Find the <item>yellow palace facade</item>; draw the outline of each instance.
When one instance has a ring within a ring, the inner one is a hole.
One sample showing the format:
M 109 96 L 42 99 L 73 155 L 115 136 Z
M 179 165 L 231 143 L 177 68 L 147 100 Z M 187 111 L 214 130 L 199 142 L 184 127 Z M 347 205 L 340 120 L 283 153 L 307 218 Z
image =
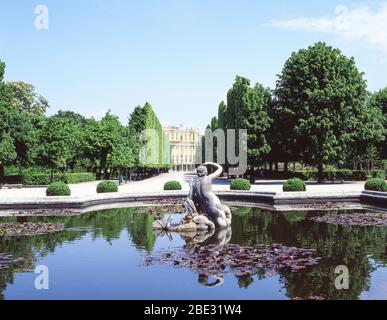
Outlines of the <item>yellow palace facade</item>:
M 197 154 L 200 150 L 201 136 L 198 129 L 188 128 L 181 126 L 169 126 L 162 128 L 167 137 L 171 146 L 172 152 L 171 151 L 172 169 L 174 171 L 180 171 L 187 172 L 194 171 L 196 162 Z

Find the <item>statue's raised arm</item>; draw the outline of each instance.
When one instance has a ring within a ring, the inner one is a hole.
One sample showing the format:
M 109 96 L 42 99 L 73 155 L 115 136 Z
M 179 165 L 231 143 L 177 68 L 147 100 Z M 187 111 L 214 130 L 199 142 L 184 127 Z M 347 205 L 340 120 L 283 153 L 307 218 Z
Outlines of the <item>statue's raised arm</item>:
M 217 170 L 213 173 L 207 176 L 210 178 L 213 179 L 219 178 L 223 171 L 223 170 L 222 166 L 216 163 L 211 162 L 207 162 L 202 165 L 207 166 L 213 166 L 217 168 Z

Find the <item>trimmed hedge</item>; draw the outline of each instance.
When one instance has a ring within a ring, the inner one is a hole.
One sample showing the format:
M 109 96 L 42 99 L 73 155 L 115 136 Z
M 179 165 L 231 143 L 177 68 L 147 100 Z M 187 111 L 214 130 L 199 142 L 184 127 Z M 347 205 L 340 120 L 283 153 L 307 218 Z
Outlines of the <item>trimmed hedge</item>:
M 165 191 L 178 190 L 182 190 L 182 186 L 181 186 L 180 182 L 176 181 L 169 181 L 164 184 L 164 189 Z
M 387 192 L 387 184 L 384 179 L 374 178 L 370 179 L 368 179 L 365 184 L 365 190 L 373 191 L 386 192 Z
M 332 180 L 355 181 L 365 181 L 371 178 L 378 178 L 385 179 L 387 174 L 385 170 L 362 170 L 336 169 L 334 170 L 330 169 L 326 169 L 323 174 L 323 180 Z M 285 179 L 298 178 L 304 181 L 318 181 L 318 170 L 298 170 L 296 171 L 291 171 L 285 172 L 281 171 L 277 172 L 273 171 L 272 172 L 266 171 L 266 178 L 279 179 Z
M 113 193 L 118 192 L 118 187 L 116 183 L 111 181 L 103 181 L 99 183 L 98 184 L 96 189 L 97 193 Z
M 71 195 L 71 191 L 67 184 L 66 184 L 63 182 L 53 182 L 47 187 L 46 192 L 46 196 L 69 196 Z
M 64 173 L 63 176 L 63 181 L 67 183 L 68 184 L 73 184 L 87 182 L 96 180 L 95 174 L 86 172 L 79 172 L 77 173 Z
M 234 179 L 233 181 L 232 179 L 230 186 L 230 190 L 239 190 L 248 191 L 251 189 L 251 185 L 249 181 L 245 179 Z
M 286 181 L 283 185 L 283 191 L 286 192 L 301 192 L 306 191 L 306 187 L 304 182 L 300 179 L 298 178 L 294 178 Z
M 67 173 L 54 173 L 53 178 L 53 182 L 57 182 L 61 181 L 67 184 L 72 184 L 91 181 L 95 181 L 95 175 L 92 173 L 82 172 L 84 173 L 75 173 L 69 172 Z M 27 170 L 23 172 L 21 176 L 23 184 L 28 185 L 47 185 L 50 183 L 51 175 L 50 173 L 38 173 Z

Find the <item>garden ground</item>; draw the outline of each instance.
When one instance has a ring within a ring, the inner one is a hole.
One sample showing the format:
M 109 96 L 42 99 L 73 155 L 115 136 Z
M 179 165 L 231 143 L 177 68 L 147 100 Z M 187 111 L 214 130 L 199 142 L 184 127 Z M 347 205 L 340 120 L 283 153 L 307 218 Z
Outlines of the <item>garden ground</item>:
M 124 194 L 136 193 L 157 192 L 163 191 L 163 187 L 166 182 L 172 180 L 180 181 L 184 191 L 189 191 L 189 180 L 195 176 L 191 174 L 175 173 L 166 173 L 146 180 L 129 182 L 120 186 L 118 192 Z M 364 190 L 364 182 L 355 182 L 340 184 L 320 184 L 309 182 L 307 184 L 307 192 L 317 193 L 336 192 L 360 192 Z M 9 189 L 0 189 L 0 199 L 5 200 L 28 199 L 36 199 L 46 197 L 45 192 L 46 188 L 38 187 L 34 188 L 30 187 L 29 188 Z M 72 193 L 72 197 L 78 197 L 91 196 L 96 194 L 96 187 L 98 181 L 69 185 Z M 256 192 L 272 192 L 281 193 L 283 181 L 263 180 L 257 180 L 256 184 L 252 185 L 251 191 Z M 220 179 L 213 182 L 213 191 L 224 191 L 229 190 L 230 181 Z

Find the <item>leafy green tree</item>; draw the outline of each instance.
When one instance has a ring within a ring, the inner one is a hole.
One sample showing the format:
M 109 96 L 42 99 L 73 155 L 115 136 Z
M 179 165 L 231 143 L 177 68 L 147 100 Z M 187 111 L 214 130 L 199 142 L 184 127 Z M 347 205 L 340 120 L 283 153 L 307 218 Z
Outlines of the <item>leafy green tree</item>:
M 136 107 L 130 116 L 128 125 L 128 129 L 132 137 L 131 142 L 131 146 L 133 153 L 133 158 L 136 168 L 149 169 L 152 171 L 170 167 L 170 161 L 166 162 L 167 158 L 164 152 L 169 152 L 167 142 L 160 122 L 151 105 L 147 101 L 143 107 L 139 106 Z M 153 138 L 156 141 L 150 141 L 153 139 L 143 134 L 147 131 L 152 131 L 154 134 Z
M 212 131 L 216 130 L 218 127 L 218 119 L 217 117 L 213 117 L 211 120 L 211 124 L 210 126 Z
M 287 60 L 277 83 L 275 94 L 277 102 L 278 128 L 282 128 L 288 136 L 286 146 L 293 149 L 292 153 L 296 152 L 305 163 L 318 166 L 320 179 L 322 177 L 324 164 L 344 163 L 348 158 L 357 134 L 357 126 L 361 125 L 358 121 L 364 107 L 367 96 L 366 82 L 363 78 L 363 74 L 358 71 L 353 58 L 348 58 L 339 51 L 321 42 L 295 53 Z
M 376 104 L 377 105 L 379 106 L 385 116 L 387 116 L 387 87 L 380 90 L 373 95 L 374 100 Z
M 227 113 L 226 115 L 227 110 L 227 106 L 223 100 L 219 105 L 218 107 L 217 128 L 226 129 L 227 129 Z
M 382 112 L 382 109 L 376 100 L 376 95 L 369 97 L 363 108 L 360 110 L 360 114 L 355 120 L 357 123 L 353 133 L 354 137 L 354 142 L 351 147 L 350 152 L 350 157 L 352 160 L 355 167 L 358 162 L 361 170 L 364 162 L 365 162 L 370 170 L 376 161 L 380 159 L 385 138 L 386 130 L 385 118 Z
M 41 164 L 50 168 L 51 170 L 51 182 L 52 180 L 54 170 L 63 169 L 66 167 L 72 156 L 72 150 L 71 145 L 73 141 L 73 127 L 69 125 L 67 121 L 53 117 L 49 117 L 44 120 L 38 130 L 36 140 L 38 144 L 36 147 L 37 161 Z
M 87 168 L 90 164 L 84 154 L 84 131 L 87 121 L 85 117 L 77 113 L 70 111 L 64 111 L 60 110 L 58 113 L 53 116 L 56 119 L 66 122 L 67 126 L 71 127 L 72 135 L 72 142 L 70 146 L 70 158 L 68 162 L 69 169 L 73 170 L 77 168 L 81 168 L 82 169 Z
M 140 106 L 136 106 L 134 110 L 130 115 L 128 125 L 128 129 L 130 133 L 133 137 L 132 144 L 132 149 L 134 160 L 135 166 L 138 167 L 140 166 L 140 151 L 144 143 L 141 139 L 140 133 L 146 128 L 146 110 Z
M 67 121 L 68 122 L 76 125 L 80 127 L 83 127 L 86 123 L 86 118 L 80 114 L 76 113 L 72 111 L 67 111 L 59 110 L 53 117 L 58 119 L 62 119 Z
M 119 139 L 113 146 L 112 152 L 109 155 L 107 160 L 110 167 L 118 169 L 119 175 L 123 169 L 133 168 L 134 164 L 134 160 L 133 151 L 131 147 L 132 145 L 131 141 L 132 137 L 128 128 L 123 128 L 121 135 Z
M 7 165 L 14 164 L 18 162 L 21 162 L 26 159 L 26 146 L 25 148 L 26 137 L 29 127 L 29 118 L 24 114 L 14 105 L 13 94 L 9 87 L 3 82 L 5 69 L 5 65 L 0 59 L 0 154 L 0 182 L 4 181 L 4 167 Z
M 2 135 L 0 142 L 0 166 L 4 166 L 4 164 L 12 163 L 15 159 L 16 159 L 17 155 L 14 145 L 14 141 L 13 140 L 9 134 L 4 134 L 6 135 Z M 2 175 L 4 176 L 4 171 L 2 171 Z
M 218 113 L 216 125 L 217 125 L 216 129 L 222 129 L 224 133 L 225 139 L 225 146 L 224 151 L 226 155 L 227 153 L 227 107 L 226 103 L 223 101 L 219 104 L 218 109 Z M 214 147 L 215 149 L 214 153 L 216 156 L 219 162 L 219 158 L 217 153 L 218 147 L 216 144 Z M 225 164 L 224 163 L 224 168 L 225 172 L 228 172 L 228 165 L 227 160 Z
M 7 85 L 11 91 L 13 95 L 13 101 L 16 107 L 28 114 L 33 115 L 40 115 L 44 114 L 49 106 L 47 99 L 43 96 L 36 93 L 35 88 L 32 84 L 27 83 L 20 81 L 16 81 L 14 82 L 9 82 L 5 85 Z
M 237 76 L 232 89 L 230 89 L 227 95 L 227 106 L 224 119 L 225 118 L 226 126 L 227 129 L 236 129 L 238 134 L 238 129 L 247 129 L 247 147 L 248 163 L 252 172 L 257 165 L 263 164 L 263 159 L 266 154 L 270 152 L 270 147 L 266 138 L 267 132 L 270 126 L 271 120 L 268 115 L 268 106 L 271 96 L 271 91 L 258 83 L 253 87 L 250 86 L 250 80 Z M 222 104 L 221 109 L 225 108 Z
M 381 111 L 383 116 L 384 130 L 384 139 L 378 147 L 379 147 L 381 151 L 381 155 L 382 159 L 387 159 L 387 142 L 386 144 L 387 138 L 386 139 L 387 131 L 387 87 L 383 89 L 382 89 L 374 94 L 372 97 L 371 102 L 374 106 L 378 107 Z
M 114 147 L 120 140 L 123 128 L 117 116 L 112 115 L 110 111 L 99 121 L 93 119 L 89 120 L 85 126 L 83 140 L 85 153 L 91 160 L 97 168 L 97 179 L 101 179 L 102 175 L 104 171 L 104 178 L 109 178 L 108 167 L 108 158 L 113 151 Z
M 216 116 L 211 119 L 211 123 L 207 128 L 211 130 L 213 132 L 218 129 L 218 118 Z M 217 151 L 218 149 L 216 142 L 215 144 L 214 142 L 213 147 L 213 151 L 212 149 L 214 159 L 218 159 Z M 215 160 L 218 161 L 220 160 Z
M 268 114 L 272 121 L 271 125 L 268 131 L 267 136 L 268 142 L 270 146 L 270 152 L 266 155 L 265 159 L 270 165 L 270 171 L 274 162 L 275 166 L 275 170 L 278 171 L 278 163 L 282 162 L 285 164 L 283 169 L 288 170 L 288 162 L 293 161 L 299 161 L 301 157 L 298 148 L 295 147 L 294 141 L 291 133 L 292 129 L 291 126 L 286 125 L 286 115 L 281 112 L 283 110 L 278 106 L 278 102 L 274 97 L 269 104 L 268 109 Z

